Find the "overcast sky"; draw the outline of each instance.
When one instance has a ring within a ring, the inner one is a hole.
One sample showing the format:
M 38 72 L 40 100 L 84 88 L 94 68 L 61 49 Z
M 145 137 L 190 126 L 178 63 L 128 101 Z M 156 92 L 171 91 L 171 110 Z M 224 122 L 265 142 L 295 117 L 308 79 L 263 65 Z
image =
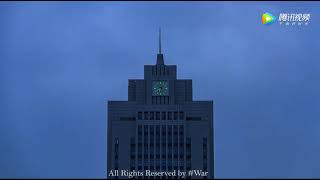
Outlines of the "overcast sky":
M 178 64 L 178 78 L 188 78 L 193 79 L 194 100 L 213 100 L 215 104 L 215 170 L 217 178 L 227 178 L 320 177 L 320 93 L 320 40 L 320 2 L 314 2 L 164 2 L 27 2 L 1 2 L 0 7 L 0 177 L 43 177 L 60 178 L 64 177 L 95 178 L 106 178 L 106 105 L 108 100 L 126 100 L 128 79 L 143 79 L 143 65 L 156 63 L 158 29 L 161 25 L 163 41 L 162 46 L 166 64 Z M 311 20 L 308 26 L 281 26 L 277 23 L 269 26 L 261 25 L 261 14 L 268 12 L 277 16 L 281 13 L 311 13 Z

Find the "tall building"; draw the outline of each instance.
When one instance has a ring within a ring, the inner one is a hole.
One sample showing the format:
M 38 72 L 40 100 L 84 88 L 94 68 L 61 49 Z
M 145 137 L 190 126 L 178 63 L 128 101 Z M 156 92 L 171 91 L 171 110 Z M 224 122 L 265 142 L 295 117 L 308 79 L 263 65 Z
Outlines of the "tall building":
M 121 170 L 132 172 L 144 172 L 144 174 L 136 175 L 135 178 L 140 179 L 148 178 L 146 170 L 153 172 L 187 172 L 187 178 L 213 178 L 213 101 L 193 101 L 192 79 L 177 79 L 177 69 L 176 65 L 166 65 L 161 50 L 161 30 L 159 33 L 159 51 L 155 65 L 144 65 L 144 79 L 129 79 L 128 90 L 128 101 L 108 101 L 108 151 L 107 162 L 109 178 L 128 178 L 128 174 L 123 174 Z M 177 178 L 172 176 L 178 173 L 169 176 L 163 175 L 161 178 L 158 173 L 154 178 L 163 179 Z M 208 173 L 197 174 L 201 170 Z

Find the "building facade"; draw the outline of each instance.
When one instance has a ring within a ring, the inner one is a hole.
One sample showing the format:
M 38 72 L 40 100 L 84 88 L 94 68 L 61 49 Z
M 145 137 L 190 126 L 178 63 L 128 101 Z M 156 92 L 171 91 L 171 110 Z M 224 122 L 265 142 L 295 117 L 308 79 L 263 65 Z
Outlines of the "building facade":
M 213 178 L 214 167 L 213 156 L 213 101 L 193 101 L 192 79 L 177 79 L 177 69 L 176 65 L 168 65 L 164 64 L 164 58 L 161 52 L 161 33 L 159 39 L 159 51 L 155 65 L 144 65 L 144 79 L 129 79 L 128 90 L 128 101 L 108 101 L 108 138 L 107 167 L 108 178 L 129 178 L 125 172 L 143 172 L 143 174 L 135 174 L 133 178 L 140 179 L 152 178 L 161 179 L 184 178 L 178 175 L 177 171 L 186 172 L 185 178 L 199 179 L 208 178 Z M 170 175 L 166 174 L 162 176 L 158 173 L 151 177 L 146 174 L 146 171 L 157 172 L 177 172 Z

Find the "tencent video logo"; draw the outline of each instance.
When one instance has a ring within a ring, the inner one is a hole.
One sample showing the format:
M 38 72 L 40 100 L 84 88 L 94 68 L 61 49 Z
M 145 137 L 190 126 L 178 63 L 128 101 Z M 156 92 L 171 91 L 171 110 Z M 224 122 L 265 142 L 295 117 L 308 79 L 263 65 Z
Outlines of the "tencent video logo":
M 269 13 L 264 13 L 262 16 L 262 22 L 264 25 L 268 25 L 272 24 L 276 21 L 276 17 Z
M 264 13 L 262 16 L 262 24 L 265 25 L 269 25 L 275 23 L 277 20 L 281 26 L 301 26 L 305 25 L 305 26 L 309 25 L 309 23 L 311 19 L 311 14 L 309 13 L 280 13 L 278 16 L 278 18 L 273 15 L 270 13 Z

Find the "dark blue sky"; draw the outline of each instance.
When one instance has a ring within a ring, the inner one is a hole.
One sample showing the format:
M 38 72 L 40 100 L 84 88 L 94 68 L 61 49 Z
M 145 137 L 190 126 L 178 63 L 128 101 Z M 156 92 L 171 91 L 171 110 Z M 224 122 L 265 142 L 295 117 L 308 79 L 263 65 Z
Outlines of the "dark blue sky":
M 165 64 L 178 64 L 178 78 L 192 78 L 194 87 L 194 100 L 215 100 L 215 165 L 216 177 L 225 178 L 320 177 L 320 93 L 320 40 L 320 2 L 314 2 L 168 2 L 80 2 L 76 3 L 66 2 L 42 2 L 16 3 L 1 2 L 0 8 L 0 177 L 60 177 L 101 178 L 106 176 L 106 104 L 108 100 L 126 100 L 128 79 L 143 78 L 143 64 L 155 64 L 157 49 L 157 38 L 158 26 L 162 27 Z M 276 24 L 265 26 L 261 24 L 261 14 L 268 12 L 278 15 L 280 13 L 311 13 L 311 21 L 308 26 L 298 27 L 287 27 Z

